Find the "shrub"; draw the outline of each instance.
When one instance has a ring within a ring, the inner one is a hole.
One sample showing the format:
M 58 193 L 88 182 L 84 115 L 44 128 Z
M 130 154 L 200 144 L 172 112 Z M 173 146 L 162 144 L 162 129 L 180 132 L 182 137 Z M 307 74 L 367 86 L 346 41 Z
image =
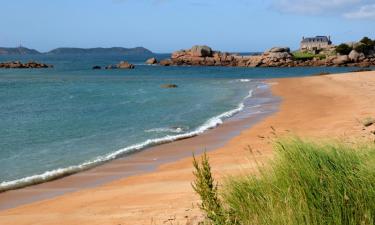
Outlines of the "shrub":
M 356 46 L 355 46 L 354 50 L 355 50 L 360 53 L 364 53 L 366 55 L 374 48 L 370 46 L 362 43 L 361 43 L 359 44 Z
M 202 157 L 200 164 L 193 155 L 193 164 L 195 169 L 193 173 L 195 177 L 195 181 L 193 182 L 192 186 L 196 193 L 200 196 L 202 201 L 200 207 L 206 214 L 208 219 L 217 224 L 225 224 L 225 218 L 223 214 L 222 204 L 221 203 L 218 196 L 218 187 L 215 183 L 214 179 L 211 172 L 211 169 L 206 152 Z
M 364 53 L 366 56 L 372 50 L 374 50 L 375 45 L 375 41 L 374 41 L 367 37 L 364 37 L 360 42 L 354 49 L 358 52 L 360 53 Z
M 359 224 L 368 225 L 375 224 L 375 148 L 374 144 L 364 145 L 356 148 L 339 144 L 318 144 L 297 139 L 280 140 L 276 145 L 276 156 L 269 168 L 261 168 L 260 174 L 256 176 L 250 175 L 246 177 L 235 177 L 230 179 L 223 191 L 221 205 L 222 212 L 221 216 L 227 217 L 219 223 L 214 219 L 210 221 L 214 224 L 238 224 L 297 225 L 301 224 L 312 225 L 355 225 Z
M 293 58 L 296 60 L 311 60 L 315 58 L 322 59 L 326 58 L 326 56 L 321 54 L 315 54 L 308 52 L 302 52 L 299 51 L 291 53 L 293 54 Z
M 353 48 L 346 44 L 341 44 L 337 46 L 335 50 L 337 50 L 335 51 L 341 55 L 348 55 L 353 49 Z
M 371 38 L 365 37 L 363 38 L 362 38 L 360 42 L 366 45 L 374 47 L 375 45 L 375 41 L 370 39 Z

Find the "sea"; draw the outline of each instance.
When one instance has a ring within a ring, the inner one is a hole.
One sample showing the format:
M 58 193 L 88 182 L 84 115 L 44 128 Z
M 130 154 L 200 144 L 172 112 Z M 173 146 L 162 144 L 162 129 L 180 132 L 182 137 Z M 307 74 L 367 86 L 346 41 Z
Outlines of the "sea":
M 266 79 L 274 78 L 308 76 L 322 72 L 339 73 L 353 70 L 353 68 L 245 68 L 219 67 L 167 67 L 144 65 L 145 60 L 151 56 L 95 55 L 36 55 L 31 56 L 0 56 L 0 62 L 14 60 L 28 61 L 32 60 L 55 65 L 52 69 L 0 69 L 0 192 L 42 182 L 75 173 L 152 146 L 195 136 L 216 127 L 246 108 L 255 112 L 256 97 L 253 93 L 255 89 L 264 87 Z M 136 66 L 134 70 L 91 70 L 94 65 L 104 66 L 115 64 L 125 59 Z M 177 84 L 177 88 L 170 89 L 162 88 L 163 84 Z M 254 97 L 253 105 L 244 105 L 244 100 Z M 156 54 L 157 59 L 169 58 L 169 54 Z

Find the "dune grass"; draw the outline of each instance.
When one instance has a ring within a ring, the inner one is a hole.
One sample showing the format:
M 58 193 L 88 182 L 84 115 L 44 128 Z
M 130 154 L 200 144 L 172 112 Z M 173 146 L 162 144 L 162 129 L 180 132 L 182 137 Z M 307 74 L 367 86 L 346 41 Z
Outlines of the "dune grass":
M 375 224 L 375 146 L 371 144 L 355 147 L 338 144 L 319 144 L 298 139 L 285 139 L 277 142 L 275 146 L 275 159 L 265 168 L 260 168 L 260 172 L 257 176 L 251 175 L 244 177 L 231 177 L 219 191 L 212 176 L 207 156 L 202 157 L 202 166 L 194 159 L 196 168 L 200 169 L 199 174 L 206 174 L 203 176 L 197 176 L 193 185 L 198 194 L 202 197 L 202 209 L 208 216 L 208 223 L 215 224 L 243 224 L 292 225 L 308 224 L 345 225 L 366 225 Z M 212 199 L 207 199 L 207 196 L 215 196 L 214 207 L 210 206 Z M 202 194 L 209 191 L 210 195 Z M 203 186 L 212 188 L 204 189 Z M 203 185 L 208 183 L 213 185 Z

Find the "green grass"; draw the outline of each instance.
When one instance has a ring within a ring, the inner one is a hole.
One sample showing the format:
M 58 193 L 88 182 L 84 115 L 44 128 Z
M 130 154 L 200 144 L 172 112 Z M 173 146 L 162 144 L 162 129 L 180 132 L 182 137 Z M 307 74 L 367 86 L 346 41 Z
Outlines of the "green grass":
M 375 224 L 375 146 L 372 144 L 354 147 L 338 144 L 318 144 L 298 139 L 285 139 L 278 142 L 275 146 L 276 158 L 265 168 L 260 168 L 260 172 L 257 176 L 251 175 L 244 177 L 234 177 L 229 179 L 222 189 L 218 190 L 216 185 L 211 191 L 216 198 L 214 212 L 209 214 L 208 221 L 213 224 L 243 224 L 292 225 L 308 224 L 345 225 L 370 225 Z M 196 181 L 209 178 L 214 185 L 211 172 L 206 170 L 206 176 L 196 176 Z M 209 165 L 207 157 L 202 160 L 204 165 Z M 210 204 L 208 200 L 202 198 L 203 202 Z M 204 209 L 213 207 L 201 207 L 207 213 Z
M 314 54 L 306 52 L 302 52 L 298 51 L 299 52 L 294 52 L 292 53 L 295 60 L 311 60 L 315 58 L 322 59 L 326 58 L 326 56 L 321 54 Z

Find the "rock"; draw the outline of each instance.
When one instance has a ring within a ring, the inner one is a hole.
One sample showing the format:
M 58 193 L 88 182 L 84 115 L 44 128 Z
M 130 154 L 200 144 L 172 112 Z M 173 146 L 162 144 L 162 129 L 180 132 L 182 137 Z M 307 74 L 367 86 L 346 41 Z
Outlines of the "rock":
M 134 65 L 129 63 L 125 61 L 121 61 L 117 66 L 118 69 L 133 69 L 135 68 Z
M 359 64 L 358 62 L 356 66 L 361 67 L 367 68 L 371 66 L 371 62 L 359 62 Z
M 188 54 L 189 56 L 188 52 L 185 51 L 185 50 L 181 50 L 179 51 L 173 52 L 171 58 L 174 59 L 187 56 Z
M 288 47 L 274 47 L 270 49 L 265 52 L 266 53 L 274 53 L 287 52 L 289 53 L 290 52 L 290 48 Z
M 252 56 L 252 58 L 251 56 L 247 62 L 247 66 L 250 67 L 257 67 L 261 65 L 262 61 L 262 56 Z
M 348 63 L 350 60 L 348 56 L 349 55 L 339 55 L 341 56 L 337 56 L 333 61 L 332 60 L 333 64 L 338 65 L 342 65 Z
M 215 64 L 215 59 L 212 57 L 206 57 L 204 61 L 204 65 L 209 66 L 214 66 Z
M 161 88 L 178 88 L 178 85 L 174 84 L 165 84 L 161 85 Z
M 0 68 L 13 69 L 18 69 L 29 68 L 27 69 L 34 68 L 53 68 L 53 65 L 43 64 L 45 63 L 39 63 L 34 61 L 30 61 L 27 63 L 23 63 L 19 61 L 11 61 L 13 62 L 8 62 L 0 63 Z
M 158 63 L 157 59 L 153 57 L 153 58 L 148 59 L 146 62 L 146 64 L 151 65 L 157 64 Z
M 205 65 L 204 60 L 205 62 L 205 58 L 201 57 L 197 57 L 193 56 L 194 57 L 190 57 L 190 59 L 186 62 L 191 62 L 186 64 L 193 65 Z
M 360 55 L 357 51 L 353 50 L 352 50 L 348 56 L 351 61 L 356 62 L 359 60 Z
M 190 54 L 193 56 L 198 57 L 212 57 L 213 52 L 211 48 L 207 46 L 203 46 L 195 45 L 197 46 L 193 46 L 190 50 Z
M 166 59 L 159 62 L 161 63 L 158 63 L 162 66 L 169 66 L 173 64 L 173 63 L 171 59 Z
M 93 66 L 92 69 L 95 70 L 101 70 L 101 66 Z
M 117 66 L 115 65 L 109 65 L 104 68 L 106 69 L 117 69 Z

